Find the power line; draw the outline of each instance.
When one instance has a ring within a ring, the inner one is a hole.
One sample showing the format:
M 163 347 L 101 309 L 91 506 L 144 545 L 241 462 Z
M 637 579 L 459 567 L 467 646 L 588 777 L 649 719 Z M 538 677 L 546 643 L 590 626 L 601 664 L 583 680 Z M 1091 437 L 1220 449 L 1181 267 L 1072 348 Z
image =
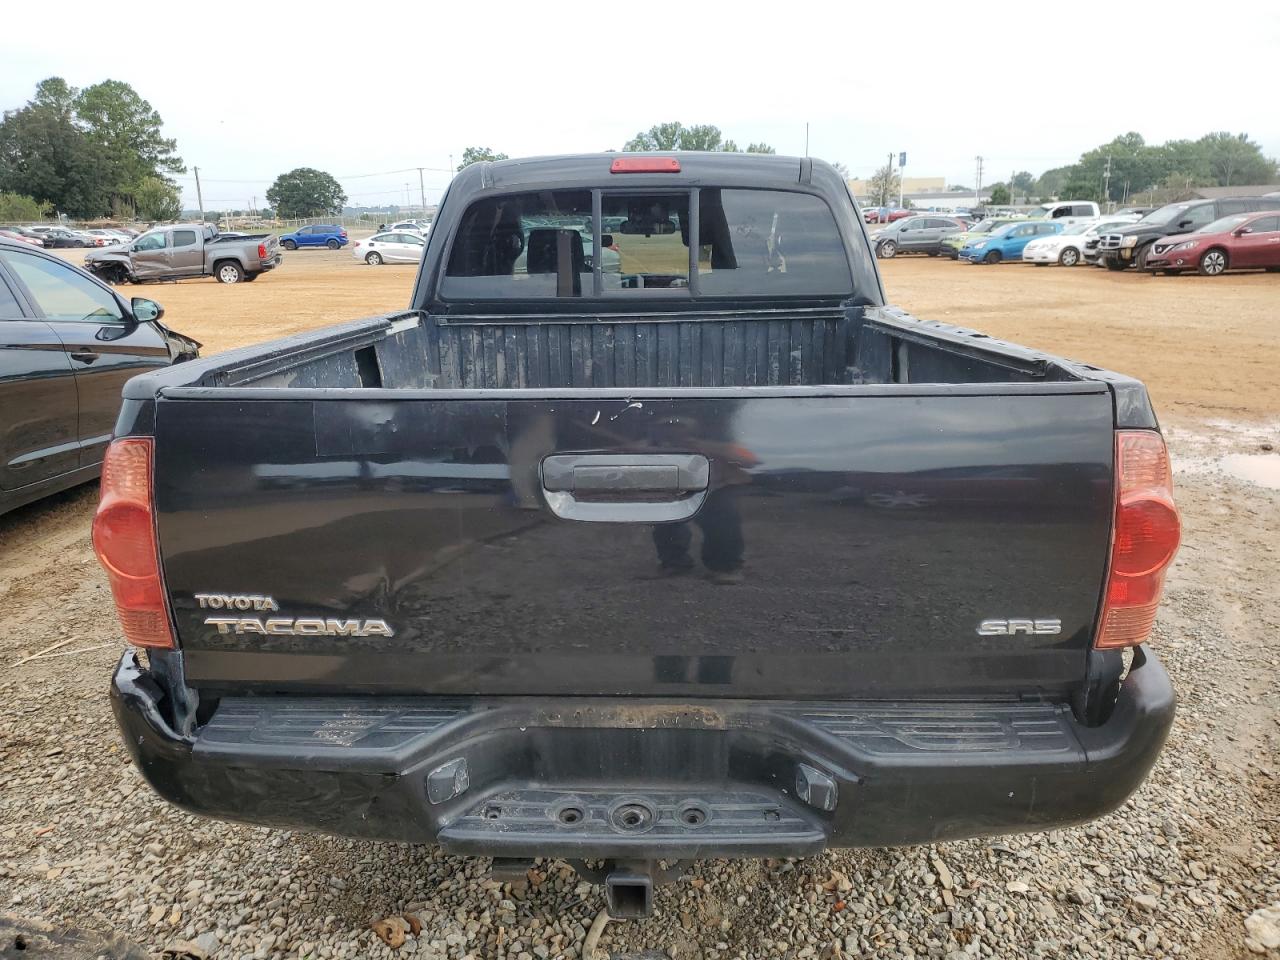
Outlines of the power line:
M 426 166 L 420 167 L 411 167 L 379 172 L 334 176 L 336 180 L 342 181 L 356 179 L 364 179 L 413 172 L 433 172 L 452 173 L 448 168 L 438 168 Z M 205 183 L 242 184 L 248 183 L 271 182 L 275 180 L 278 175 L 247 178 L 212 178 L 204 177 L 198 178 Z M 172 179 L 191 181 L 196 179 L 195 175 L 179 174 L 172 175 Z

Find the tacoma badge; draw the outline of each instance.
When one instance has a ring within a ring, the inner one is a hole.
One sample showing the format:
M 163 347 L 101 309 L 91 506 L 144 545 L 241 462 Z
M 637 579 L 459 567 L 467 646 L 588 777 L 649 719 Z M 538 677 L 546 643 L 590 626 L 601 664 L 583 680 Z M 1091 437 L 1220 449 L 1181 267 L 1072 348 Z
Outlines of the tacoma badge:
M 229 616 L 211 616 L 204 620 L 205 625 L 216 627 L 220 633 L 241 635 L 248 634 L 279 636 L 394 636 L 393 631 L 384 619 L 350 619 L 307 617 L 271 617 L 265 618 Z M 272 596 L 255 594 L 196 593 L 194 597 L 201 609 L 237 611 L 263 611 L 278 612 L 280 608 Z
M 384 619 L 294 618 L 267 618 L 209 617 L 204 620 L 206 625 L 216 626 L 221 634 L 234 633 L 238 635 L 251 634 L 278 636 L 378 636 L 391 637 L 395 635 Z

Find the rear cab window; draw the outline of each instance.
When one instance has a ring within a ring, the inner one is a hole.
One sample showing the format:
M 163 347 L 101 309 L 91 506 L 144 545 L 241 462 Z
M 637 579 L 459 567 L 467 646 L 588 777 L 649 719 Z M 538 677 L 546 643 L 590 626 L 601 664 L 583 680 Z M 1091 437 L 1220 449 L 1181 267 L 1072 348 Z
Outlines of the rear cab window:
M 584 234 L 590 235 L 593 221 L 592 196 L 589 191 L 547 191 L 490 197 L 476 201 L 465 212 L 452 245 L 440 292 L 445 299 L 505 299 L 570 297 L 582 295 L 584 275 L 590 292 L 592 274 L 586 260 Z
M 813 194 L 772 189 L 700 187 L 666 191 L 611 189 L 518 193 L 477 199 L 462 215 L 437 292 L 445 300 L 569 298 L 842 296 L 852 293 L 852 277 L 845 246 L 827 202 Z

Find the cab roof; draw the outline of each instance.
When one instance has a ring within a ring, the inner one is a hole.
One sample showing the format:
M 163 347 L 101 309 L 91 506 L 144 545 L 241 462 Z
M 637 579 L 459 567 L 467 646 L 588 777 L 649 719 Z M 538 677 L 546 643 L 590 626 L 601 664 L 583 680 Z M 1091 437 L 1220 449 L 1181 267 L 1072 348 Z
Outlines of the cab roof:
M 560 155 L 475 163 L 465 168 L 455 179 L 454 184 L 469 190 L 609 187 L 696 186 L 704 183 L 725 186 L 781 187 L 802 185 L 836 189 L 847 189 L 838 173 L 823 160 L 762 154 L 676 151 L 654 151 L 643 153 L 618 152 Z M 680 162 L 680 172 L 662 173 L 611 173 L 611 166 L 616 159 L 637 157 L 674 158 Z

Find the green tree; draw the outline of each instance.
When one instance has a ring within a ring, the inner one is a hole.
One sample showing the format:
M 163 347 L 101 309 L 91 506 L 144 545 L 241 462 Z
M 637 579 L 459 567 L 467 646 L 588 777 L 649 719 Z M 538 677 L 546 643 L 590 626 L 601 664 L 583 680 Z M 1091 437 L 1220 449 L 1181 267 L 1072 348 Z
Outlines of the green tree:
M 0 193 L 0 223 L 19 221 L 31 221 L 43 219 L 51 213 L 50 205 L 36 200 L 31 197 L 13 193 Z
M 900 193 L 901 178 L 899 173 L 887 165 L 879 168 L 869 182 L 869 195 L 878 206 L 886 206 Z
M 717 151 L 725 149 L 720 129 L 712 124 L 686 126 L 681 131 L 677 149 L 689 151 Z M 732 145 L 733 149 L 728 152 L 739 152 L 736 145 Z
M 1071 166 L 1063 166 L 1044 171 L 1032 186 L 1032 192 L 1044 197 L 1058 196 L 1067 181 L 1071 170 Z
M 1131 131 L 1081 155 L 1080 160 L 1073 166 L 1062 191 L 1063 199 L 1119 200 L 1124 196 L 1126 185 L 1129 193 L 1145 190 L 1168 175 L 1167 160 L 1160 147 L 1148 145 L 1140 134 Z M 1111 175 L 1106 197 L 1103 192 L 1108 159 L 1110 162 Z
M 47 109 L 53 115 L 63 120 L 70 121 L 75 120 L 75 106 L 79 91 L 67 83 L 63 78 L 54 76 L 41 81 L 37 86 L 35 95 L 28 105 Z
M 153 176 L 144 178 L 134 191 L 137 213 L 143 220 L 158 221 L 168 221 L 177 219 L 181 212 L 181 198 L 179 190 L 172 182 Z
M 681 134 L 684 128 L 680 122 L 676 121 L 653 125 L 648 131 L 642 131 L 624 145 L 624 150 L 633 152 L 644 151 L 670 151 L 680 149 Z
M 266 193 L 267 200 L 278 212 L 281 217 L 288 219 L 326 215 L 340 212 L 347 198 L 340 185 L 330 174 L 311 168 L 298 168 L 278 176 Z
M 76 91 L 60 78 L 51 77 L 37 85 L 35 97 L 22 108 L 6 111 L 0 125 L 0 190 L 22 194 L 52 205 L 58 211 L 78 217 L 98 216 L 110 209 L 110 199 L 105 187 L 107 159 L 76 124 L 73 107 Z
M 1220 186 L 1273 183 L 1277 176 L 1277 163 L 1263 154 L 1259 145 L 1251 141 L 1245 133 L 1233 134 L 1226 132 L 1215 132 L 1202 137 L 1197 143 L 1208 171 Z
M 1028 171 L 1021 171 L 1014 174 L 1012 180 L 1013 192 L 1022 196 L 1026 196 L 1030 194 L 1036 182 L 1036 178 Z
M 484 161 L 496 161 L 509 159 L 508 154 L 495 152 L 487 147 L 476 147 L 470 146 L 465 148 L 462 154 L 462 161 L 456 169 L 460 171 L 474 163 Z
M 1011 196 L 1009 188 L 1004 183 L 998 183 L 991 187 L 989 195 L 989 203 L 994 206 L 1008 205 L 1011 201 Z
M 109 80 L 80 91 L 59 77 L 50 77 L 38 84 L 33 98 L 22 108 L 6 112 L 0 126 L 0 189 L 15 191 L 49 203 L 62 212 L 79 217 L 92 217 L 135 206 L 134 193 L 149 178 L 184 170 L 174 142 L 161 136 L 161 117 L 128 84 Z
M 686 126 L 677 121 L 653 125 L 648 131 L 641 131 L 624 145 L 625 151 L 668 151 L 743 152 L 734 140 L 724 140 L 721 130 L 713 125 L 696 125 Z M 771 154 L 776 152 L 772 146 L 764 143 L 750 143 L 744 151 L 750 153 Z
M 258 212 L 259 216 L 265 219 L 274 219 L 275 215 L 273 211 L 270 207 L 263 207 Z
M 1207 185 L 1215 182 L 1208 160 L 1207 154 L 1201 142 L 1183 139 L 1168 141 L 1158 148 L 1161 158 L 1160 162 L 1164 180 L 1181 178 L 1184 183 L 1189 180 L 1198 185 Z
M 176 153 L 176 141 L 162 137 L 162 120 L 157 111 L 128 84 L 118 80 L 107 80 L 86 88 L 77 95 L 74 102 L 75 113 L 89 140 L 108 161 L 109 194 L 137 200 L 137 193 L 146 185 L 153 200 L 156 196 L 156 187 L 148 182 L 166 173 L 184 173 L 187 169 Z

